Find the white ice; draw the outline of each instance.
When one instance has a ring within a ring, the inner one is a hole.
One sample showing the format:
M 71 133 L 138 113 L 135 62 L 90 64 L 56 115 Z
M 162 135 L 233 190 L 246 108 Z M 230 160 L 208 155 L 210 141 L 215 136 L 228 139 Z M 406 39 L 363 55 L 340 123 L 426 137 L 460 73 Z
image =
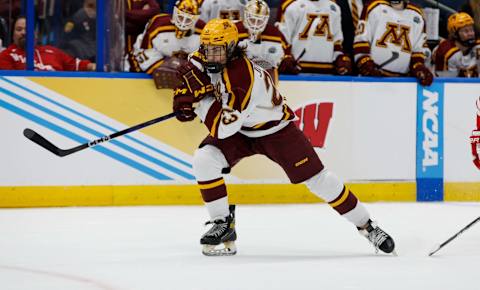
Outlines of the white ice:
M 159 290 L 201 290 L 261 290 L 346 289 L 385 290 L 400 289 L 471 290 L 480 289 L 479 271 L 480 267 L 480 223 L 476 224 L 432 257 L 428 257 L 428 252 L 480 215 L 480 203 L 372 203 L 367 205 L 373 217 L 396 240 L 398 257 L 376 253 L 364 237 L 360 236 L 354 227 L 325 204 L 301 205 L 250 206 L 242 205 L 237 206 L 238 255 L 230 257 L 206 257 L 201 254 L 199 239 L 205 230 L 203 223 L 207 218 L 206 210 L 199 206 L 47 208 L 39 209 L 0 209 L 0 290 L 77 290 L 107 289 L 112 290 Z

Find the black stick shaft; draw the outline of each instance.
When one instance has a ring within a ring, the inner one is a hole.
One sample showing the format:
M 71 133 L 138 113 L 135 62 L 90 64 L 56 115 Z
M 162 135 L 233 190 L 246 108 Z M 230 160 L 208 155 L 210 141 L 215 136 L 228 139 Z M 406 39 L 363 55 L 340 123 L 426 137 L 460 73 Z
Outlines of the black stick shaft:
M 454 235 L 441 244 L 440 245 L 437 249 L 430 253 L 429 256 L 431 256 L 449 243 L 456 238 L 466 230 L 472 226 L 479 221 L 480 221 L 480 217 L 477 218 L 467 225 Z
M 104 142 L 107 142 L 115 138 L 129 133 L 168 119 L 173 117 L 177 114 L 174 112 L 168 114 L 125 129 L 89 142 L 69 149 L 61 149 L 56 146 L 45 138 L 31 129 L 27 128 L 24 131 L 24 136 L 42 147 L 47 150 L 58 156 L 63 157 L 90 147 L 92 147 Z

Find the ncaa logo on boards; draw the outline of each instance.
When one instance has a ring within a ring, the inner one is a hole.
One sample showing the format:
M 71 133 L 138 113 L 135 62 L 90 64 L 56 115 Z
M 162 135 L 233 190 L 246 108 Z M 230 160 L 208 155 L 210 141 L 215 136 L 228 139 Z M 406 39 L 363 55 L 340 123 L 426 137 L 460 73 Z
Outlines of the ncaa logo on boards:
M 332 102 L 318 102 L 308 104 L 296 109 L 295 112 L 297 118 L 294 122 L 297 127 L 302 131 L 309 140 L 313 147 L 321 148 L 325 148 L 326 142 L 326 138 L 331 120 L 332 120 L 334 103 Z
M 423 153 L 422 166 L 422 170 L 426 171 L 426 167 L 437 166 L 439 162 L 438 150 L 439 144 L 439 120 L 438 118 L 439 110 L 438 106 L 439 96 L 438 92 L 430 91 L 424 88 L 423 93 L 424 99 L 422 103 L 423 114 L 422 119 L 422 128 L 423 136 L 422 145 Z

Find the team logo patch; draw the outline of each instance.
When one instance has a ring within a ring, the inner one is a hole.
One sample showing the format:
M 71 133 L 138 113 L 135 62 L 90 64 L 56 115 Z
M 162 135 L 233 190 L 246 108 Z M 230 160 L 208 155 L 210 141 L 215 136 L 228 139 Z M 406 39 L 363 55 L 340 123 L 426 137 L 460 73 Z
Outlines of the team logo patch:
M 334 102 L 319 102 L 305 105 L 302 107 L 295 110 L 295 112 L 297 119 L 294 123 L 305 135 L 309 140 L 313 147 L 322 148 L 326 148 L 326 139 L 329 128 L 333 115 Z
M 332 11 L 336 12 L 336 7 L 333 5 L 331 5 L 330 8 Z
M 268 50 L 268 52 L 273 54 L 274 53 L 278 50 L 274 47 L 270 47 Z
M 414 22 L 418 24 L 419 22 L 420 24 L 420 18 L 417 16 L 415 16 L 413 20 Z

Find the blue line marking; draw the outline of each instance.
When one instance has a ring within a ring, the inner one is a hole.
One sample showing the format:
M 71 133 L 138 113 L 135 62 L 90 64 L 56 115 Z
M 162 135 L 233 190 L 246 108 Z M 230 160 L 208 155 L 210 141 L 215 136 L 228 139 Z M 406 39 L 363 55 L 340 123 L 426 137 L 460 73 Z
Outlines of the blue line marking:
M 9 83 L 39 97 L 44 100 L 45 100 L 57 106 L 74 114 L 90 121 L 98 125 L 111 131 L 118 131 L 118 130 L 107 125 L 88 116 L 70 108 L 47 97 L 37 92 L 32 90 L 29 88 L 16 83 L 4 77 L 0 77 L 0 79 Z M 191 164 L 163 151 L 133 137 L 126 135 L 124 137 L 136 143 L 146 147 L 164 156 L 184 165 L 190 168 L 192 168 Z
M 48 114 L 87 132 L 98 137 L 102 137 L 103 134 L 84 125 L 68 118 L 56 112 L 42 106 L 34 102 L 24 98 L 18 95 L 3 88 L 0 88 L 0 92 L 10 96 L 24 103 L 40 110 Z M 168 164 L 136 149 L 130 146 L 116 140 L 112 140 L 111 143 L 119 147 L 135 154 L 174 173 L 188 179 L 195 179 L 192 175 Z M 86 141 L 80 143 L 85 143 L 90 140 L 83 139 Z
M 86 139 L 52 123 L 44 119 L 34 115 L 24 110 L 4 101 L 0 99 L 0 106 L 8 110 L 34 122 L 60 134 L 71 139 L 80 143 L 85 143 L 90 141 Z M 133 160 L 127 157 L 121 155 L 111 150 L 101 146 L 97 146 L 92 148 L 92 149 L 110 157 L 138 170 L 150 176 L 160 180 L 171 180 L 173 179 L 148 167 Z

